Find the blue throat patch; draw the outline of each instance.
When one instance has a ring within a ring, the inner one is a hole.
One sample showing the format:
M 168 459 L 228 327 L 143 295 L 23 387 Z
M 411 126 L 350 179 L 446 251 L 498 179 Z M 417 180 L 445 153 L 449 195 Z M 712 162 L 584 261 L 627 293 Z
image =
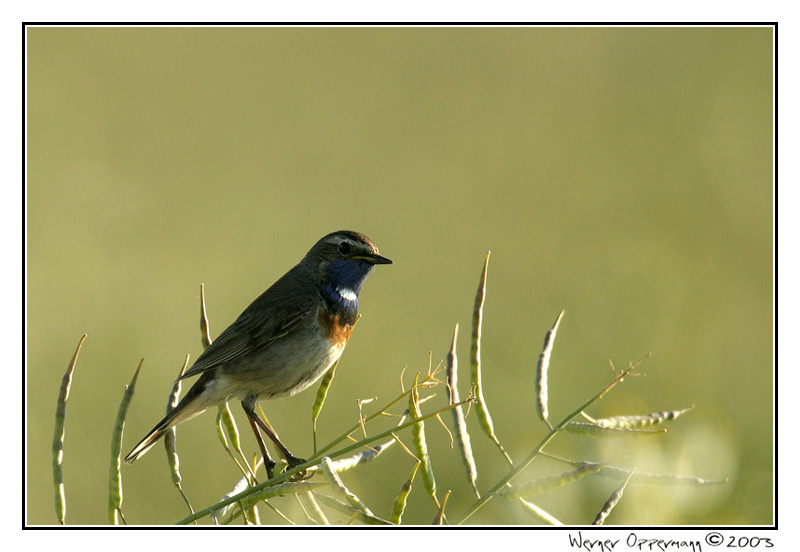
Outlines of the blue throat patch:
M 372 268 L 370 264 L 356 260 L 334 260 L 329 264 L 327 281 L 322 284 L 320 291 L 333 313 L 338 315 L 348 324 L 354 323 L 357 313 L 359 292 L 364 281 Z

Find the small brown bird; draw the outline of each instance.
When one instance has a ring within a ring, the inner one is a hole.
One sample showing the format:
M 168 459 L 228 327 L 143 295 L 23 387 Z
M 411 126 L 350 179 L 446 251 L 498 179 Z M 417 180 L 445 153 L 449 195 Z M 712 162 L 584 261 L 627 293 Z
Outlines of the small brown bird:
M 263 429 L 280 450 L 290 467 L 306 462 L 292 455 L 275 434 L 253 411 L 257 401 L 294 395 L 312 385 L 339 359 L 347 343 L 357 315 L 359 292 L 364 281 L 376 264 L 392 264 L 365 235 L 350 231 L 338 231 L 325 236 L 316 243 L 301 261 L 257 298 L 198 358 L 181 379 L 200 376 L 182 399 L 124 459 L 130 464 L 143 454 L 172 427 L 196 416 L 209 408 L 233 399 L 240 400 L 258 441 L 270 479 L 275 464 L 270 458 L 258 429 Z

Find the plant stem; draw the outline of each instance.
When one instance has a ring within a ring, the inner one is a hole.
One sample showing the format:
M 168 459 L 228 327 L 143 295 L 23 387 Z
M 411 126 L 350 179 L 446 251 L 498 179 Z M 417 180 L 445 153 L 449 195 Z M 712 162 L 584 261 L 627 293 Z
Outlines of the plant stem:
M 210 514 L 214 511 L 218 510 L 229 504 L 240 501 L 246 497 L 267 487 L 281 483 L 287 480 L 297 473 L 308 469 L 318 464 L 322 450 L 315 457 L 302 464 L 287 470 L 270 479 L 227 498 L 211 506 L 197 512 L 176 523 L 180 525 L 187 524 Z M 446 406 L 436 411 L 424 415 L 419 418 L 413 418 L 409 421 L 345 447 L 327 456 L 332 458 L 344 455 L 354 450 L 368 445 L 373 442 L 389 436 L 394 437 L 394 433 L 427 419 L 432 418 L 463 404 L 472 401 L 471 397 L 461 402 Z M 331 444 L 323 450 L 333 448 Z
M 509 473 L 471 505 L 460 517 L 453 522 L 454 526 L 464 523 L 470 516 L 487 502 L 505 485 L 531 463 L 544 447 L 566 423 L 579 414 L 604 395 L 624 379 L 629 372 L 639 364 L 637 363 L 630 366 L 615 377 L 612 382 L 597 394 L 588 400 L 578 408 L 568 415 L 558 424 L 552 429 L 547 434 L 524 460 L 514 466 Z

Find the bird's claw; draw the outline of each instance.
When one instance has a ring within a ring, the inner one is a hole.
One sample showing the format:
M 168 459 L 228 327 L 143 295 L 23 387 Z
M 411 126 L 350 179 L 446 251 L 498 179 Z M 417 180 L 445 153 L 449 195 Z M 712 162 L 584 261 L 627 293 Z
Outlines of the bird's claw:
M 316 470 L 312 467 L 299 471 L 291 476 L 288 480 L 294 482 L 306 480 L 313 476 Z M 284 471 L 290 470 L 297 466 L 307 463 L 307 460 L 292 456 L 286 459 L 288 465 Z

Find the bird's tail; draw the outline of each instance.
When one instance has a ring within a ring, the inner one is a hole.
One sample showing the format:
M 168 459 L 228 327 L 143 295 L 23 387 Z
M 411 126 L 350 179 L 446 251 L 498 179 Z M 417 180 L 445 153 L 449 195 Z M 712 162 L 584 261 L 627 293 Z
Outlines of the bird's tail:
M 204 374 L 190 389 L 177 406 L 170 411 L 132 450 L 125 458 L 125 463 L 131 463 L 147 452 L 158 440 L 173 427 L 179 423 L 187 420 L 201 413 L 206 409 L 201 396 L 211 378 L 210 374 Z
M 175 424 L 171 423 L 170 415 L 168 415 L 148 433 L 146 437 L 139 442 L 130 453 L 126 456 L 125 461 L 127 463 L 131 463 L 145 453 L 155 444 L 157 440 L 173 427 Z

